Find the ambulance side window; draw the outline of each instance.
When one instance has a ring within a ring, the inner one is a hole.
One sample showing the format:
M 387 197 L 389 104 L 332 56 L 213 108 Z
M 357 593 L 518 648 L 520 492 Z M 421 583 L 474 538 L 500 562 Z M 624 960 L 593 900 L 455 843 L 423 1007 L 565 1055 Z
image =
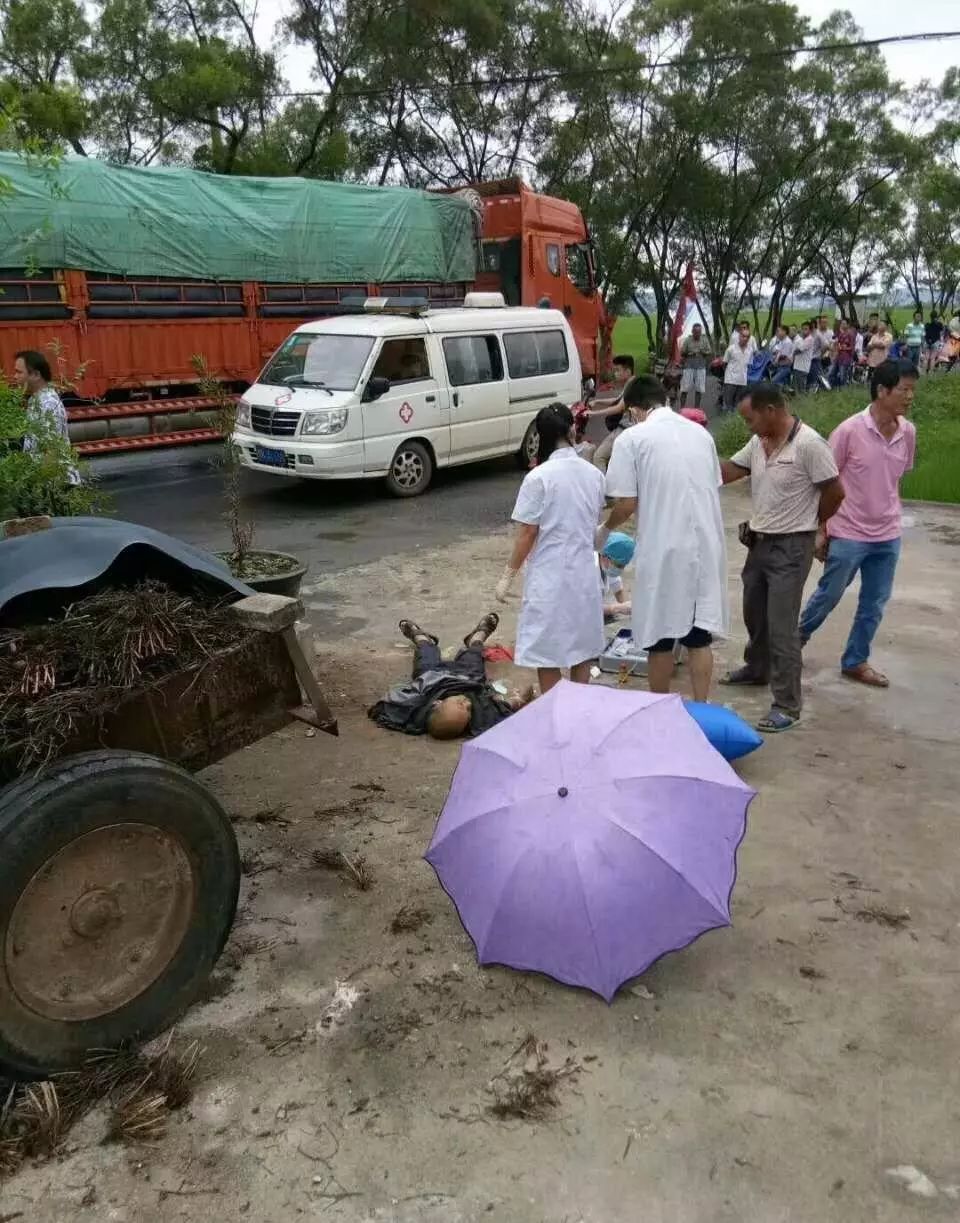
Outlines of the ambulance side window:
M 371 376 L 388 378 L 392 385 L 421 381 L 430 379 L 432 375 L 425 341 L 419 337 L 410 339 L 390 339 L 385 341 L 376 362 Z

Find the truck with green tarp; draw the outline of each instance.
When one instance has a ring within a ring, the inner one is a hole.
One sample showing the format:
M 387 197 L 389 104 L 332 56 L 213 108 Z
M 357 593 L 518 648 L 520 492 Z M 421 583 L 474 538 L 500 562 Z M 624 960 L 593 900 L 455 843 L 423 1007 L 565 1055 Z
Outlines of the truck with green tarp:
M 437 307 L 460 305 L 471 287 L 500 289 L 515 304 L 533 304 L 545 294 L 568 313 L 581 342 L 596 353 L 597 303 L 586 229 L 576 206 L 536 194 L 517 181 L 453 193 L 301 179 L 220 176 L 187 169 L 118 167 L 90 158 L 70 157 L 56 163 L 0 152 L 0 360 L 7 372 L 20 349 L 43 350 L 70 393 L 71 432 L 80 449 L 89 454 L 210 439 L 217 431 L 203 413 L 213 406 L 196 388 L 196 355 L 230 390 L 243 390 L 291 330 L 305 320 L 341 312 L 360 296 L 418 297 Z

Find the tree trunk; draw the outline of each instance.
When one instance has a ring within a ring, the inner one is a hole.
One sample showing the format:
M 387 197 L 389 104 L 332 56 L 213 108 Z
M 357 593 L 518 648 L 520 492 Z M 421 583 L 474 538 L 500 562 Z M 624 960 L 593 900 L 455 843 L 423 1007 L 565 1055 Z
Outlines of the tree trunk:
M 632 299 L 637 310 L 644 321 L 647 337 L 648 353 L 651 358 L 656 357 L 656 348 L 651 317 L 636 294 L 632 294 Z

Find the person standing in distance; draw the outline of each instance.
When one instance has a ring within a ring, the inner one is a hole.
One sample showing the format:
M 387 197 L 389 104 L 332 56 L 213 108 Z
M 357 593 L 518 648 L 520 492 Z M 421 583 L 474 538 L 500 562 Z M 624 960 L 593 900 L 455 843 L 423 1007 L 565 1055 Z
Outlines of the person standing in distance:
M 725 367 L 722 394 L 721 412 L 732 412 L 746 393 L 748 369 L 750 361 L 756 351 L 756 343 L 750 333 L 750 323 L 742 322 L 737 324 L 736 334 L 724 354 Z
M 841 671 L 844 677 L 872 687 L 888 688 L 889 680 L 869 664 L 871 646 L 891 594 L 901 547 L 901 508 L 898 482 L 914 465 L 916 429 L 905 417 L 912 405 L 918 373 L 913 363 L 888 361 L 874 369 L 871 379 L 871 402 L 865 410 L 844 420 L 832 433 L 829 440 L 846 495 L 841 507 L 818 532 L 817 551 L 826 564 L 817 588 L 800 617 L 801 645 L 805 644 L 839 602 L 846 588 L 860 574 L 860 591 L 854 619 L 841 661 Z
M 749 639 L 744 654 L 744 666 L 722 677 L 721 684 L 770 686 L 773 699 L 769 713 L 756 725 L 761 732 L 774 733 L 791 728 L 799 719 L 802 706 L 801 674 L 802 662 L 798 622 L 804 586 L 812 564 L 818 529 L 834 515 L 845 497 L 831 448 L 821 436 L 790 413 L 782 390 L 769 382 L 753 386 L 739 409 L 752 435 L 748 444 L 721 465 L 724 484 L 751 477 L 752 512 L 749 522 L 741 525 L 741 538 L 748 550 L 743 572 L 743 616 Z
M 816 329 L 812 333 L 813 340 L 811 365 L 808 377 L 808 387 L 814 387 L 825 373 L 829 363 L 831 350 L 834 340 L 834 336 L 829 324 L 827 315 L 822 315 L 818 317 Z
M 793 373 L 793 387 L 795 394 L 802 394 L 807 386 L 811 368 L 814 342 L 812 332 L 812 324 L 808 321 L 804 321 L 801 326 L 800 333 L 795 339 L 792 365 Z
M 561 679 L 561 671 L 568 668 L 572 682 L 589 683 L 591 666 L 605 646 L 601 585 L 598 579 L 594 539 L 604 503 L 604 480 L 597 468 L 581 459 L 574 448 L 574 417 L 569 408 L 559 402 L 541 409 L 535 420 L 539 442 L 537 466 L 524 477 L 512 515 L 517 527 L 511 557 L 495 590 L 497 600 L 504 603 L 522 566 L 527 562 L 515 651 L 516 665 L 537 669 L 541 692 L 548 692 Z
M 677 642 L 687 647 L 694 699 L 708 700 L 713 672 L 712 636 L 728 634 L 728 617 L 726 548 L 719 496 L 721 472 L 714 442 L 706 429 L 670 409 L 664 387 L 655 377 L 638 376 L 624 389 L 624 400 L 639 422 L 616 441 L 608 470 L 606 492 L 616 502 L 597 536 L 601 551 L 609 532 L 636 514 L 636 580 L 632 602 L 632 632 L 634 643 L 648 652 L 648 685 L 651 692 L 670 692 Z
M 60 395 L 53 384 L 49 361 L 40 353 L 30 349 L 16 353 L 14 368 L 14 383 L 23 388 L 27 398 L 26 409 L 28 418 L 45 419 L 61 437 L 69 441 L 68 416 Z M 25 449 L 34 448 L 35 444 L 28 436 Z
M 685 409 L 691 389 L 694 394 L 694 408 L 700 409 L 705 391 L 707 366 L 713 354 L 711 342 L 704 334 L 701 324 L 697 323 L 692 326 L 691 334 L 682 341 L 680 352 L 682 370 L 680 385 L 680 409 Z

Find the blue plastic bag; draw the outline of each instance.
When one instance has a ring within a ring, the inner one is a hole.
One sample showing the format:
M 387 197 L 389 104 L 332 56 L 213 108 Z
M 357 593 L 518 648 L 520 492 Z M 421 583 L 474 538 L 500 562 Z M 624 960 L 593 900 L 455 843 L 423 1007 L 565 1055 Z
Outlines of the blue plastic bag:
M 697 723 L 712 746 L 728 761 L 739 759 L 760 747 L 763 742 L 763 737 L 733 711 L 719 705 L 689 701 L 684 701 L 685 709 Z

